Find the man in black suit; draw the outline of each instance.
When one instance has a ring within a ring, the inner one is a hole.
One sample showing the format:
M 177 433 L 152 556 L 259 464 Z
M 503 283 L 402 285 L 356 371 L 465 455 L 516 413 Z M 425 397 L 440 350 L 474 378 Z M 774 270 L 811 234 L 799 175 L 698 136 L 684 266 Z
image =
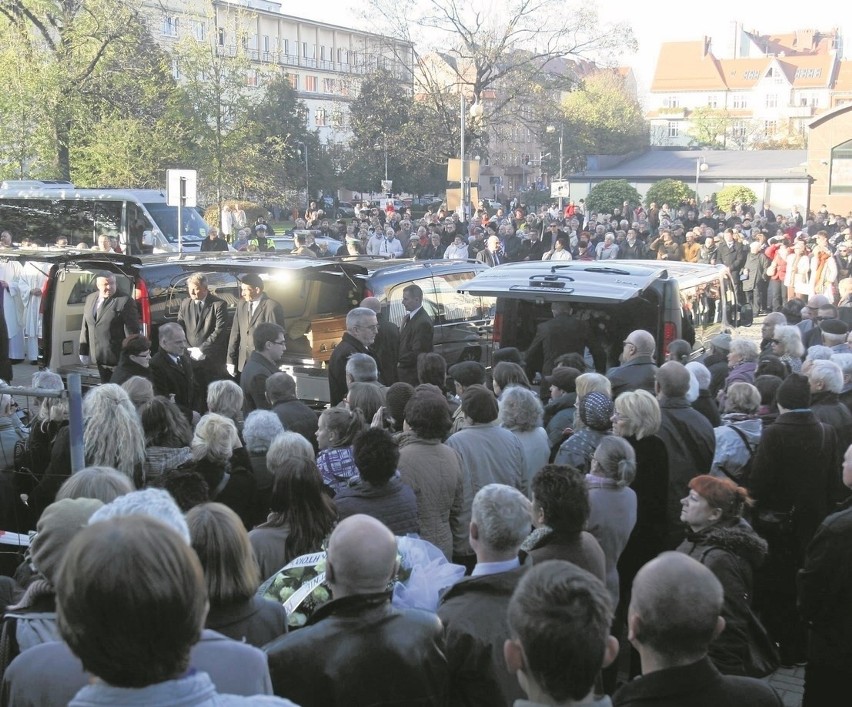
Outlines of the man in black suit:
M 388 321 L 382 312 L 382 305 L 377 297 L 367 297 L 362 301 L 360 306 L 373 310 L 376 314 L 378 325 L 378 332 L 371 347 L 372 352 L 378 363 L 381 383 L 388 387 L 397 381 L 397 363 L 399 351 L 400 331 L 398 326 L 392 322 Z
M 174 401 L 191 421 L 194 401 L 194 376 L 192 366 L 187 355 L 187 339 L 183 329 L 178 323 L 166 323 L 159 327 L 159 349 L 150 362 L 151 377 L 155 394 L 166 397 L 174 395 Z
M 341 340 L 335 347 L 329 360 L 327 369 L 329 384 L 330 403 L 332 407 L 338 405 L 346 396 L 348 389 L 346 374 L 346 366 L 349 359 L 353 354 L 360 353 L 376 357 L 370 348 L 376 337 L 378 329 L 377 317 L 372 309 L 365 307 L 358 307 L 349 311 L 346 318 L 346 329 Z
M 85 300 L 82 325 L 79 342 L 79 353 L 80 361 L 87 366 L 92 362 L 96 362 L 102 383 L 106 383 L 110 381 L 114 367 L 118 364 L 123 340 L 129 336 L 140 333 L 139 315 L 135 301 L 131 296 L 117 293 L 115 275 L 109 272 L 102 272 L 95 277 L 97 291 L 90 294 Z
M 400 336 L 400 343 L 397 369 L 399 381 L 408 383 L 414 386 L 419 384 L 417 372 L 417 361 L 419 354 L 433 352 L 433 322 L 422 306 L 423 296 L 422 289 L 416 285 L 409 285 L 403 289 L 403 305 L 407 313 L 404 318 Z
M 284 310 L 279 303 L 271 299 L 263 292 L 264 284 L 260 276 L 250 272 L 241 278 L 241 295 L 244 300 L 238 303 L 232 325 L 229 341 L 226 368 L 232 377 L 242 370 L 254 350 L 253 335 L 254 328 L 264 322 L 276 323 L 286 329 Z
M 481 262 L 492 267 L 498 265 L 502 262 L 509 262 L 500 254 L 500 241 L 497 236 L 493 235 L 487 239 L 486 245 L 486 249 L 479 252 L 476 256 L 476 261 Z
M 253 330 L 254 351 L 246 363 L 241 375 L 240 382 L 244 395 L 243 411 L 247 414 L 256 409 L 271 410 L 271 405 L 266 395 L 266 382 L 269 377 L 277 372 L 280 361 L 286 349 L 285 331 L 282 326 L 269 322 L 263 322 Z
M 177 321 L 184 328 L 189 346 L 188 350 L 195 379 L 195 403 L 193 409 L 202 412 L 206 411 L 206 393 L 209 383 L 226 377 L 225 363 L 227 352 L 227 307 L 225 301 L 210 293 L 206 276 L 200 273 L 194 273 L 186 280 L 189 297 L 181 302 Z
M 277 372 L 266 378 L 266 398 L 271 406 L 271 410 L 279 417 L 285 430 L 292 431 L 300 434 L 311 443 L 315 451 L 319 452 L 316 434 L 318 427 L 318 416 L 316 412 L 297 398 L 297 389 L 295 380 L 286 372 Z
M 553 318 L 539 325 L 535 336 L 524 357 L 528 376 L 532 379 L 536 371 L 540 371 L 543 377 L 549 376 L 552 372 L 555 361 L 558 356 L 568 353 L 579 353 L 582 357 L 587 346 L 592 353 L 596 369 L 601 372 L 605 369 L 605 361 L 603 349 L 593 338 L 588 324 L 572 315 L 570 305 L 563 302 L 554 302 L 551 306 Z

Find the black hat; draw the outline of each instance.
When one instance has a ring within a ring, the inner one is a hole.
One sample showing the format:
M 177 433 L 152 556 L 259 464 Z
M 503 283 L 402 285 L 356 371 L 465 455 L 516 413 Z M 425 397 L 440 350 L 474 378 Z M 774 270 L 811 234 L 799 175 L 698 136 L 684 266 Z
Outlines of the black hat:
M 553 370 L 552 374 L 545 379 L 547 383 L 556 387 L 565 392 L 574 392 L 576 389 L 576 380 L 579 374 L 577 370 L 573 368 L 563 366 Z
M 833 335 L 844 335 L 848 334 L 848 327 L 846 323 L 840 319 L 834 318 L 822 320 L 819 325 L 822 332 Z
M 258 274 L 254 273 L 249 273 L 242 276 L 240 280 L 241 283 L 249 286 L 263 289 L 264 285 L 262 278 Z
M 809 382 L 807 377 L 803 375 L 795 373 L 791 373 L 782 383 L 779 387 L 777 393 L 776 398 L 778 405 L 788 410 L 802 409 L 810 406 L 811 395 Z

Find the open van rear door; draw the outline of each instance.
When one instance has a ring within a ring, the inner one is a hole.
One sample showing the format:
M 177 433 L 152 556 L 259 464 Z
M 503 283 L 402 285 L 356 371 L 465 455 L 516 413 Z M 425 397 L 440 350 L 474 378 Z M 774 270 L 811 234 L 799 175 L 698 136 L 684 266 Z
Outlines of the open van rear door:
M 639 268 L 632 266 L 630 270 L 619 268 L 616 261 L 611 265 L 605 265 L 599 262 L 582 262 L 552 263 L 535 261 L 528 263 L 515 263 L 498 266 L 482 272 L 464 284 L 458 291 L 473 295 L 510 298 L 540 302 L 568 301 L 591 304 L 613 304 L 635 298 L 647 289 L 655 280 L 667 277 L 666 272 L 658 267 Z

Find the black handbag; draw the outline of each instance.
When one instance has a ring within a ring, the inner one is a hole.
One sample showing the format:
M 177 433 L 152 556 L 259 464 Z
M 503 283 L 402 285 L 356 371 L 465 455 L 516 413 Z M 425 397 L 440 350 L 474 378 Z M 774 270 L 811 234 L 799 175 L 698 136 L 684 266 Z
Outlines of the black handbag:
M 752 520 L 752 525 L 755 531 L 762 537 L 768 540 L 780 538 L 788 538 L 792 536 L 794 531 L 795 523 L 794 515 L 796 510 L 794 505 L 789 511 L 781 511 L 765 508 L 758 508 L 753 515 Z

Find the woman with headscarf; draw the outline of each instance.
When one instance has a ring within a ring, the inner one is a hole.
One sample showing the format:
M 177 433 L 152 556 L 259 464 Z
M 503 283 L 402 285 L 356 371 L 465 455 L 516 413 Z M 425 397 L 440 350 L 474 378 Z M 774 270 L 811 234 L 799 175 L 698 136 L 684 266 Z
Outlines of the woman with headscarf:
M 578 404 L 578 415 L 584 426 L 583 429 L 577 430 L 561 445 L 554 462 L 559 465 L 571 465 L 587 474 L 590 470 L 592 458 L 599 443 L 604 436 L 611 433 L 611 418 L 613 414 L 613 402 L 605 393 L 593 392 L 581 398 Z

